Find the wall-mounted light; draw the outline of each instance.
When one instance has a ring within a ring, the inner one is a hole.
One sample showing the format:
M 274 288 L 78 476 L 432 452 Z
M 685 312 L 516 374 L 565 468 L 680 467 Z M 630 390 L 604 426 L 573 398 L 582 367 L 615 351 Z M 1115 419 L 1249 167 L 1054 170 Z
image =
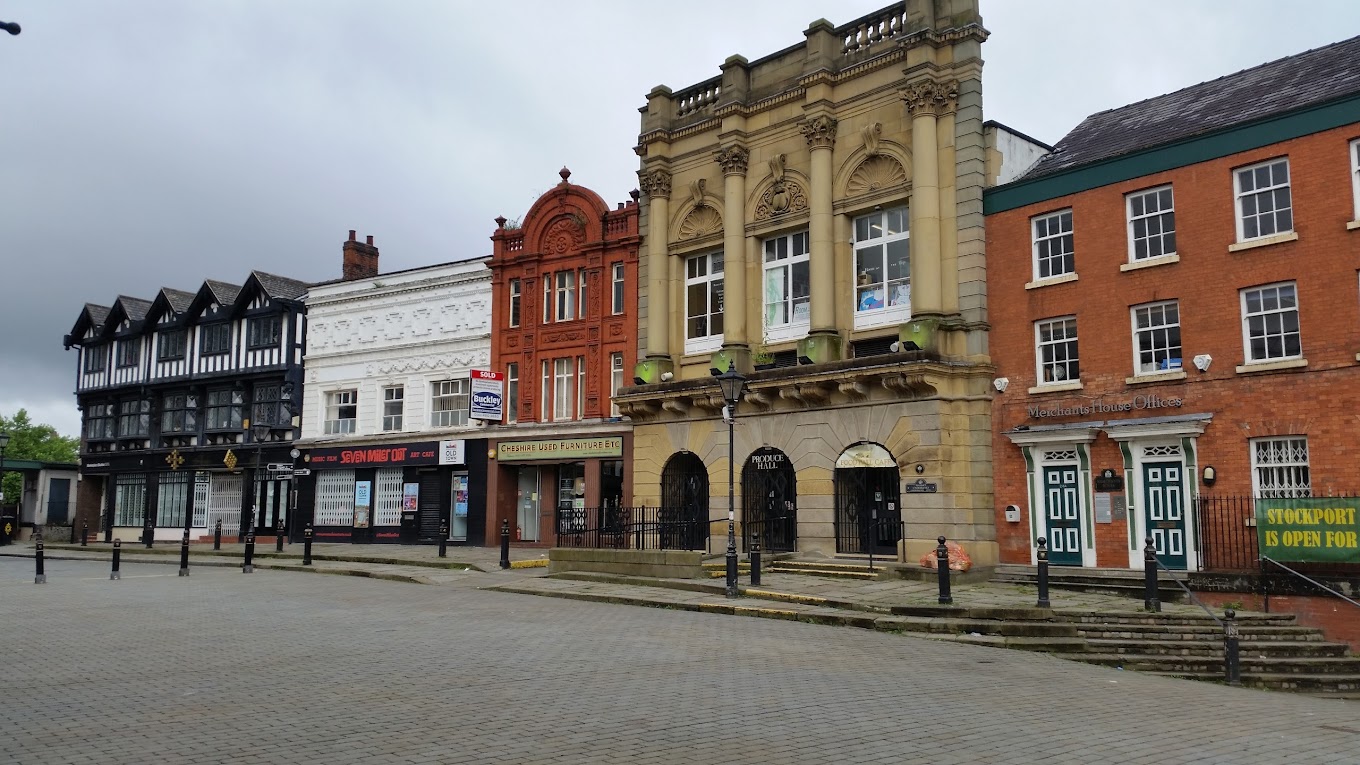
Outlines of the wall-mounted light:
M 995 388 L 998 392 L 1004 392 L 1007 388 L 1009 384 L 1009 379 L 1005 377 L 999 377 L 994 379 L 993 384 Z
M 487 455 L 488 459 L 495 459 L 497 454 L 496 449 L 492 448 L 488 450 Z
M 914 469 L 918 475 L 924 473 L 924 466 L 921 464 L 917 464 Z
M 1204 466 L 1202 473 L 1202 479 L 1205 486 L 1213 486 L 1216 481 L 1216 469 L 1212 466 Z

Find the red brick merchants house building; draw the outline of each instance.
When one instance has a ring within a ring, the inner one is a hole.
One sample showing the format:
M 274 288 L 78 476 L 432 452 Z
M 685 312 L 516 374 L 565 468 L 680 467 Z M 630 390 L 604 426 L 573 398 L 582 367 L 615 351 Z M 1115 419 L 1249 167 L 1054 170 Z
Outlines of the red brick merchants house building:
M 1360 37 L 1088 117 L 1020 179 L 985 193 L 992 359 L 998 368 L 993 412 L 996 514 L 1002 562 L 1032 563 L 1038 537 L 1047 537 L 1054 565 L 1121 568 L 1142 566 L 1144 539 L 1151 536 L 1161 559 L 1169 568 L 1228 571 L 1257 564 L 1251 497 L 1330 497 L 1360 491 L 1355 433 L 1360 415 L 1360 79 Z M 1242 497 L 1230 506 L 1207 498 Z
M 613 210 L 590 189 L 569 183 L 570 172 L 563 167 L 560 182 L 536 201 L 517 227 L 498 217 L 492 259 L 493 313 L 490 367 L 505 376 L 504 423 L 488 431 L 487 497 L 488 505 L 487 544 L 497 544 L 502 521 L 508 522 L 515 543 L 555 545 L 560 527 L 583 528 L 593 508 L 625 506 L 631 502 L 632 427 L 613 404 L 613 393 L 626 384 L 624 374 L 636 358 L 638 233 L 637 193 Z

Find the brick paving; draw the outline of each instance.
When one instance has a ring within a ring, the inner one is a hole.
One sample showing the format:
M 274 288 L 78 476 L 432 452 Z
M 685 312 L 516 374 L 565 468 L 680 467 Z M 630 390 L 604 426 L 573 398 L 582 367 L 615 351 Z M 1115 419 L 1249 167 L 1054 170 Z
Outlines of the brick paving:
M 438 586 L 262 569 L 248 576 L 233 567 L 196 566 L 190 578 L 179 578 L 175 566 L 126 562 L 121 582 L 109 582 L 107 560 L 51 560 L 46 585 L 32 584 L 32 559 L 0 557 L 0 763 L 470 763 L 873 762 L 988 763 L 1354 763 L 1360 750 L 1360 705 L 1132 674 L 1034 654 L 793 622 L 518 595 L 484 589 L 489 586 L 600 588 L 721 602 L 711 594 L 541 578 L 542 569 L 436 572 Z M 825 594 L 858 584 L 791 577 Z M 742 607 L 793 607 L 743 598 Z

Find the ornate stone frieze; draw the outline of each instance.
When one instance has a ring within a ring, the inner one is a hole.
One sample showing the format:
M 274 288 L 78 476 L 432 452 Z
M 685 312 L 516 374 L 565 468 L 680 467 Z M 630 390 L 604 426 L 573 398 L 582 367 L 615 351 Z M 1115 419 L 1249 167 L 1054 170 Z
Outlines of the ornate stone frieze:
M 662 169 L 654 169 L 649 171 L 645 170 L 638 172 L 641 191 L 650 198 L 669 198 L 671 191 L 672 177 L 670 172 Z
M 956 108 L 958 95 L 958 81 L 938 82 L 924 80 L 909 85 L 900 92 L 901 97 L 910 116 L 927 115 L 939 116 L 951 112 Z
M 697 239 L 717 232 L 722 229 L 722 220 L 720 214 L 712 206 L 703 205 L 692 209 L 681 224 L 678 237 L 680 240 Z
M 806 194 L 799 183 L 786 179 L 786 155 L 780 154 L 768 161 L 772 179 L 771 185 L 762 195 L 757 205 L 755 216 L 756 221 L 764 220 L 791 212 L 801 211 L 807 208 Z
M 904 183 L 908 180 L 905 170 L 897 160 L 889 156 L 880 154 L 871 156 L 861 162 L 851 176 L 847 184 L 847 194 L 851 196 L 880 190 Z
M 716 160 L 720 165 L 724 174 L 739 174 L 743 175 L 747 172 L 749 157 L 749 150 L 740 145 L 732 145 L 718 151 Z
M 831 148 L 834 143 L 838 122 L 835 118 L 826 115 L 822 115 L 804 122 L 800 128 L 809 148 Z
M 875 122 L 864 127 L 861 132 L 864 148 L 867 155 L 872 157 L 877 154 L 882 128 L 881 123 Z
M 544 253 L 561 255 L 574 250 L 584 241 L 582 226 L 570 216 L 564 216 L 553 222 L 542 237 L 541 249 Z

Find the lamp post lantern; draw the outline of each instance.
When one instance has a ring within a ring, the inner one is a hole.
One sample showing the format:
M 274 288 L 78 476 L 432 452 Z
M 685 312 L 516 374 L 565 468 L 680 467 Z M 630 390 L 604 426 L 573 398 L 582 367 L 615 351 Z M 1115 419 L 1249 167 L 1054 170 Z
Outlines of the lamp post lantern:
M 725 403 L 723 415 L 728 426 L 729 444 L 729 481 L 728 534 L 726 556 L 726 596 L 730 598 L 738 597 L 737 578 L 738 563 L 735 539 L 734 444 L 734 433 L 735 413 L 746 383 L 746 378 L 735 370 L 734 363 L 730 359 L 728 370 L 716 377 Z

